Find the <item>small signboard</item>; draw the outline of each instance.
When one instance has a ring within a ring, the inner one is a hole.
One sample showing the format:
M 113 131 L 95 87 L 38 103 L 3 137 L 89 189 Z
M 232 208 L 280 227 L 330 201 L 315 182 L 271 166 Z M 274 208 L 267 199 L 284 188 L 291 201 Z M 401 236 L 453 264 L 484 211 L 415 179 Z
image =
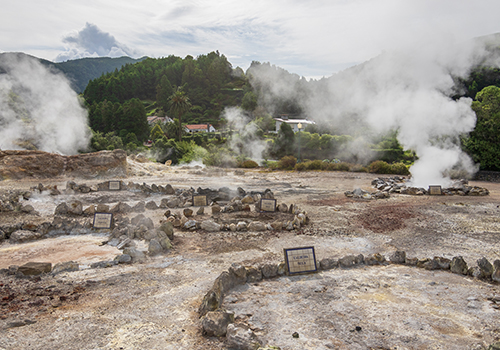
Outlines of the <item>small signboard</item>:
M 207 196 L 205 195 L 193 195 L 192 202 L 194 207 L 195 206 L 201 207 L 203 206 L 207 206 L 208 204 Z
M 441 185 L 430 185 L 428 191 L 429 195 L 442 195 L 442 190 Z
M 285 260 L 289 275 L 296 274 L 316 272 L 317 268 L 314 247 L 303 247 L 297 248 L 284 249 Z
M 119 181 L 109 181 L 108 184 L 108 189 L 111 190 L 117 191 L 121 189 L 121 182 Z
M 261 211 L 270 212 L 275 212 L 276 210 L 277 203 L 276 199 L 266 199 L 262 198 L 260 201 L 260 209 Z
M 113 214 L 111 213 L 95 213 L 94 215 L 93 228 L 98 229 L 110 229 L 112 224 L 112 218 Z

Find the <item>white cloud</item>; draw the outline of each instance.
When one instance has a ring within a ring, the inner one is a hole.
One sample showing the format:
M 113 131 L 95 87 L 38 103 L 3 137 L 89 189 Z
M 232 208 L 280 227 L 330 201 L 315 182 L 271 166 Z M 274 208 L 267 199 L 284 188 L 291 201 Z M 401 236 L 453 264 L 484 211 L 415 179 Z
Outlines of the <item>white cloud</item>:
M 67 50 L 56 57 L 55 61 L 63 61 L 87 57 L 119 57 L 124 56 L 139 57 L 138 51 L 130 49 L 126 46 L 120 43 L 110 34 L 102 31 L 95 25 L 90 23 L 86 23 L 85 27 L 78 32 L 65 36 L 63 42 L 69 46 Z
M 173 54 L 179 56 L 205 54 L 216 49 L 232 59 L 232 64 L 246 69 L 253 60 L 275 64 L 302 76 L 327 76 L 348 66 L 370 59 L 381 52 L 406 43 L 413 43 L 417 37 L 424 38 L 432 37 L 436 32 L 446 33 L 457 41 L 500 31 L 497 18 L 500 7 L 499 0 L 349 0 L 315 0 L 309 1 L 287 0 L 266 1 L 262 0 L 198 0 L 168 1 L 146 0 L 142 1 L 90 0 L 85 2 L 68 0 L 54 0 L 49 3 L 35 0 L 24 0 L 3 5 L 0 15 L 0 28 L 3 34 L 0 39 L 0 50 L 26 52 L 45 59 L 80 57 L 102 55 L 137 54 L 159 57 Z M 93 33 L 84 23 L 91 23 L 101 30 Z M 87 42 L 83 34 L 93 34 L 96 42 Z

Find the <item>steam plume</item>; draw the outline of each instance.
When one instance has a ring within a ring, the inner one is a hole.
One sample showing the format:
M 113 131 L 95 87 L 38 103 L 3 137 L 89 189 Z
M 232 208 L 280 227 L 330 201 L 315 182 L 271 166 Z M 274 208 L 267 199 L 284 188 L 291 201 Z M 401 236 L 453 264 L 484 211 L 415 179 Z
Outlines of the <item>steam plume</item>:
M 238 134 L 233 136 L 228 146 L 240 156 L 248 157 L 256 161 L 261 161 L 263 158 L 263 154 L 266 149 L 267 145 L 257 136 L 258 128 L 254 123 L 249 123 L 250 118 L 243 113 L 240 109 L 232 107 L 234 108 L 226 108 L 223 113 L 223 117 L 225 118 L 232 129 L 236 129 Z
M 444 175 L 451 169 L 457 167 L 472 173 L 477 170 L 470 158 L 461 151 L 458 140 L 460 135 L 472 131 L 475 126 L 476 117 L 471 108 L 472 100 L 468 98 L 452 99 L 456 77 L 466 77 L 474 65 L 486 62 L 486 50 L 477 42 L 457 45 L 445 40 L 434 43 L 406 45 L 402 48 L 386 52 L 367 62 L 339 73 L 329 78 L 308 84 L 308 93 L 299 93 L 295 90 L 290 92 L 290 83 L 264 76 L 257 65 L 251 72 L 256 82 L 274 85 L 270 91 L 280 92 L 282 98 L 292 98 L 301 102 L 306 114 L 317 122 L 326 122 L 335 127 L 351 122 L 355 124 L 358 134 L 367 129 L 372 133 L 385 133 L 391 130 L 398 130 L 398 140 L 404 148 L 414 150 L 419 158 L 411 168 L 413 185 L 424 187 L 433 184 L 448 185 L 449 179 Z
M 76 154 L 79 150 L 83 150 L 89 145 L 90 133 L 87 124 L 87 112 L 82 106 L 76 94 L 71 88 L 69 83 L 63 75 L 51 71 L 34 58 L 21 54 L 1 54 L 0 62 L 0 149 L 36 149 L 54 153 L 59 153 L 67 155 Z

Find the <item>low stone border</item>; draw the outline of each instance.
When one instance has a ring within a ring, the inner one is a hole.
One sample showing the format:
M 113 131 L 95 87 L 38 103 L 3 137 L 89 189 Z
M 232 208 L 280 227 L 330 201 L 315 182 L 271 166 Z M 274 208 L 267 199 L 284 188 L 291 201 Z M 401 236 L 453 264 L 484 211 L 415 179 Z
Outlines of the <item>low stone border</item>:
M 277 264 L 268 263 L 263 265 L 246 267 L 239 264 L 233 263 L 228 270 L 223 272 L 218 276 L 210 290 L 206 293 L 198 310 L 204 335 L 221 337 L 226 336 L 229 346 L 241 349 L 264 349 L 254 333 L 250 330 L 238 325 L 234 325 L 234 314 L 229 313 L 221 308 L 224 296 L 236 286 L 286 275 L 286 269 L 285 262 Z M 456 256 L 452 260 L 442 257 L 427 258 L 421 259 L 407 257 L 405 251 L 396 251 L 388 258 L 378 253 L 372 254 L 365 257 L 363 254 L 345 256 L 339 259 L 325 258 L 318 262 L 318 271 L 324 271 L 336 268 L 352 268 L 364 265 L 372 266 L 377 265 L 399 264 L 432 270 L 446 270 L 453 273 L 480 279 L 492 283 L 500 283 L 500 260 L 495 260 L 492 265 L 485 257 L 477 260 L 477 266 L 469 267 L 465 260 L 460 256 Z M 500 309 L 500 300 L 494 300 L 496 308 Z

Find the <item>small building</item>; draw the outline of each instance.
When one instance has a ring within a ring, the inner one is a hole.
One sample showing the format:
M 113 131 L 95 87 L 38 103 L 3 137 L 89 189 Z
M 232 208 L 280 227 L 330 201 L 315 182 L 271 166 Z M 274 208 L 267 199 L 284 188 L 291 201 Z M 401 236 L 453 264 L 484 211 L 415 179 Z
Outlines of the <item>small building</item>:
M 304 118 L 292 119 L 285 115 L 283 115 L 277 118 L 274 118 L 276 123 L 276 131 L 274 132 L 278 133 L 280 129 L 282 123 L 286 123 L 290 125 L 290 126 L 294 132 L 298 132 L 299 130 L 299 124 L 301 124 L 301 128 L 304 129 L 306 125 L 316 124 L 315 122 L 306 118 Z
M 160 122 L 164 124 L 172 122 L 175 122 L 171 118 L 167 116 L 163 117 L 153 116 L 148 116 L 147 119 L 149 125 L 156 124 L 154 123 Z
M 189 125 L 185 125 L 185 128 L 186 132 L 192 133 L 199 132 L 216 132 L 217 130 L 210 124 L 187 124 Z

